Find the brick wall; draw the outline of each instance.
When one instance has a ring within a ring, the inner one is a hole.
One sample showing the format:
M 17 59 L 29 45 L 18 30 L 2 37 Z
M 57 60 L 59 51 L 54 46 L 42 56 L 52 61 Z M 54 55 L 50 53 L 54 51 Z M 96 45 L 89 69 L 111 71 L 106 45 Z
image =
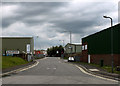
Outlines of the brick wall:
M 91 55 L 91 63 L 100 64 L 100 61 L 103 60 L 104 61 L 104 65 L 111 65 L 112 60 L 111 55 L 112 54 L 100 54 L 102 55 L 98 54 L 99 55 L 95 54 L 97 55 Z M 120 54 L 115 54 L 113 55 L 114 59 L 114 65 L 117 66 L 119 65 L 120 67 Z
M 82 46 L 84 46 L 84 51 L 82 48 L 82 58 L 80 58 L 80 61 L 84 62 L 88 62 L 88 50 L 85 50 L 85 45 L 89 45 L 86 43 L 82 43 Z
M 83 50 L 82 53 L 82 58 L 80 58 L 80 61 L 84 62 L 88 62 L 88 55 L 87 50 Z
M 100 64 L 100 61 L 103 60 L 104 61 L 104 65 L 110 65 L 111 67 L 111 60 L 112 62 L 111 55 L 112 54 L 96 54 L 94 55 L 90 55 L 90 57 L 91 63 Z M 115 54 L 113 55 L 114 59 L 114 66 L 118 66 L 119 65 L 120 67 L 120 54 Z M 82 54 L 82 58 L 79 60 L 83 62 L 88 62 L 88 56 L 87 51 L 83 51 Z
M 104 61 L 104 65 L 110 65 L 111 67 L 112 57 L 111 59 L 111 54 L 92 54 L 91 56 L 90 54 L 90 59 L 91 63 L 100 64 L 100 61 L 103 60 Z M 82 58 L 80 58 L 80 61 L 88 63 L 88 50 L 82 50 Z M 115 54 L 113 55 L 114 59 L 114 65 L 117 66 L 119 65 L 120 67 L 120 54 Z M 82 46 L 88 45 L 88 43 L 82 43 Z

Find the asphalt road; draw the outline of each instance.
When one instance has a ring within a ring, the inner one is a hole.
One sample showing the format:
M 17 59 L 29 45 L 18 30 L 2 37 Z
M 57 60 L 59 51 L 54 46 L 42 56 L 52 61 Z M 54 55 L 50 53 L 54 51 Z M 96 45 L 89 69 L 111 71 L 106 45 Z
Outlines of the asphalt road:
M 117 82 L 110 81 L 99 78 L 89 75 L 88 75 L 84 73 L 78 68 L 76 66 L 69 63 L 63 60 L 56 57 L 47 57 L 44 59 L 37 60 L 39 61 L 39 64 L 36 66 L 32 68 L 18 73 L 7 77 L 4 77 L 2 80 L 3 84 L 117 84 Z

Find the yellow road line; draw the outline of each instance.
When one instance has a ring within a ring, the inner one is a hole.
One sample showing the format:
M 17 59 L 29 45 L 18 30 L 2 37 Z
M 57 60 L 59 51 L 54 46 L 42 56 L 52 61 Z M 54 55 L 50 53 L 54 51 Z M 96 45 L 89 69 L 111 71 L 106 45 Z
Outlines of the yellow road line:
M 75 65 L 78 69 L 79 67 L 79 71 L 80 70 L 84 73 L 88 75 L 89 75 L 102 79 L 111 81 L 115 82 L 119 82 L 116 80 L 114 80 L 106 78 L 100 76 L 94 75 L 90 73 L 87 72 L 77 65 Z
M 19 72 L 27 70 L 34 67 L 38 65 L 39 63 L 40 62 L 36 61 L 36 64 L 35 64 L 31 66 L 31 65 L 26 68 L 22 68 L 8 72 L 6 73 L 0 74 L 0 76 L 9 74 L 15 72 Z

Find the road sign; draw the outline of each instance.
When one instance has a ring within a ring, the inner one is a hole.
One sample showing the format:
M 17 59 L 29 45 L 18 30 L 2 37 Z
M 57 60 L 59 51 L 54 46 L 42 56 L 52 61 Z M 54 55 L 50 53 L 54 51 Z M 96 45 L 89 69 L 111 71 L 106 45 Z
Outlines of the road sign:
M 19 51 L 17 50 L 8 50 L 7 49 L 6 54 L 19 54 Z
M 27 44 L 26 48 L 27 46 L 27 53 L 30 53 L 30 44 Z

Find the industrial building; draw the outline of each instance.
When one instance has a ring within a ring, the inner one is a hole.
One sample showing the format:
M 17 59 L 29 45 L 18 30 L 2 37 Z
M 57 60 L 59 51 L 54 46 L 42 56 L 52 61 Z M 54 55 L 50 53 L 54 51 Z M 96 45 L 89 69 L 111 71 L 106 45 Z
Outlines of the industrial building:
M 35 58 L 41 58 L 45 57 L 47 52 L 44 50 L 34 50 L 34 54 Z
M 73 54 L 82 52 L 82 46 L 79 42 L 79 44 L 75 43 L 74 45 L 74 43 L 72 44 L 68 43 L 65 47 L 65 53 L 67 54 L 71 54 L 69 53 Z
M 80 43 L 71 43 L 73 44 L 68 43 L 68 45 L 67 43 L 64 49 L 66 51 L 64 52 L 64 56 L 67 57 L 73 56 L 75 60 L 75 61 L 79 62 L 81 57 L 82 49 L 82 44 Z
M 33 37 L 0 37 L 1 40 L 2 38 L 2 55 L 4 56 L 13 55 L 28 54 L 32 55 L 34 52 L 34 42 Z
M 120 41 L 120 24 L 118 24 L 114 26 L 113 27 L 110 27 L 94 34 L 88 36 L 84 38 L 82 38 L 82 58 L 80 58 L 81 61 L 91 63 L 100 64 L 101 61 L 103 61 L 104 65 L 111 65 L 112 59 L 111 52 L 112 54 L 111 49 L 113 50 L 113 55 L 114 66 L 118 66 L 119 65 L 120 67 L 120 45 L 119 47 Z M 111 28 L 112 28 L 113 32 L 113 36 L 111 36 Z M 112 42 L 113 44 L 113 49 L 111 48 L 111 44 Z M 111 42 L 111 37 L 113 37 L 113 41 Z

